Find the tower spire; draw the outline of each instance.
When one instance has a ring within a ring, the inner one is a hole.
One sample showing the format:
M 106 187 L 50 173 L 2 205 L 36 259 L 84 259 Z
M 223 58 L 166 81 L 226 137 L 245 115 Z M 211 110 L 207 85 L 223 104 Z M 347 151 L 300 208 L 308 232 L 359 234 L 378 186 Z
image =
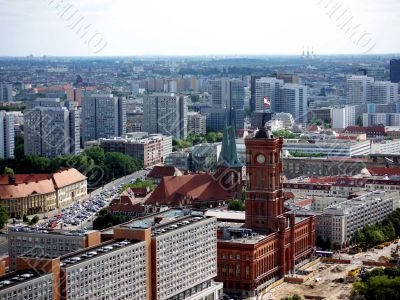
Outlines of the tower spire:
M 218 163 L 220 166 L 231 167 L 240 167 L 241 165 L 237 155 L 237 152 L 235 136 L 235 128 L 234 111 L 229 105 L 226 111 L 225 120 L 225 125 L 224 129 L 222 145 L 221 154 Z

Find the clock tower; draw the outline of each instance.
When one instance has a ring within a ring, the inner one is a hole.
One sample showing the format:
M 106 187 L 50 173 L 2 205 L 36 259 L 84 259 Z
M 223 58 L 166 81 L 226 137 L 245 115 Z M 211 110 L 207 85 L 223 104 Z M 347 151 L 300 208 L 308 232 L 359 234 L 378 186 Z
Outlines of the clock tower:
M 279 231 L 282 226 L 281 221 L 283 213 L 283 195 L 281 178 L 283 169 L 282 164 L 282 156 L 283 138 L 274 138 L 270 132 L 263 128 L 260 128 L 253 138 L 249 138 L 245 139 L 246 153 L 246 176 L 247 184 L 245 208 L 246 210 L 246 228 L 271 232 Z

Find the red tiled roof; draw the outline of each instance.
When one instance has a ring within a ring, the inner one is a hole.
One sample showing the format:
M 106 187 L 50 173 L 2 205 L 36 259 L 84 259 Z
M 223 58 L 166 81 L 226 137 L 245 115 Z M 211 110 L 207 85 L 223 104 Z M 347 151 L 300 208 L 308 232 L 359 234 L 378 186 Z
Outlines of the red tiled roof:
M 29 195 L 36 194 L 47 194 L 53 192 L 58 188 L 66 186 L 87 179 L 84 175 L 74 168 L 62 169 L 53 174 L 14 174 L 12 181 L 8 175 L 0 175 L 0 199 L 7 199 L 28 197 Z
M 368 170 L 368 171 L 371 175 L 376 176 L 386 176 L 384 175 L 390 176 L 399 175 L 400 177 L 400 168 L 395 168 L 377 167 L 371 167 L 366 169 Z
M 46 180 L 51 178 L 51 174 L 14 174 L 13 177 L 15 181 L 16 184 L 26 183 L 33 182 L 37 182 L 42 180 Z M 9 183 L 9 176 L 7 175 L 0 175 L 0 185 L 8 185 Z
M 147 177 L 152 178 L 161 178 L 165 176 L 172 176 L 176 175 L 177 170 L 179 173 L 179 170 L 173 166 L 154 166 L 153 168 L 147 176 Z
M 68 169 L 61 169 L 58 171 L 52 174 L 53 179 L 56 187 L 59 188 L 73 184 L 77 182 L 82 181 L 87 179 L 88 178 L 74 168 L 70 168 Z
M 309 181 L 311 183 L 332 183 L 336 182 L 337 178 L 338 177 L 323 177 L 321 178 L 311 177 Z
M 184 199 L 189 199 L 194 202 L 206 202 L 210 200 L 228 200 L 232 198 L 231 192 L 223 188 L 219 181 L 215 180 L 211 173 L 204 173 L 200 174 L 177 176 L 167 176 L 163 178 L 161 182 L 150 196 L 146 202 L 146 204 L 173 205 L 180 205 Z
M 365 187 L 366 181 L 367 183 L 367 178 L 363 178 L 345 177 L 339 177 L 334 185 L 334 186 L 353 187 Z
M 368 135 L 386 135 L 386 130 L 385 126 L 381 125 L 375 125 L 373 126 L 366 127 L 358 126 L 349 126 L 345 128 L 342 132 L 345 133 L 364 133 Z

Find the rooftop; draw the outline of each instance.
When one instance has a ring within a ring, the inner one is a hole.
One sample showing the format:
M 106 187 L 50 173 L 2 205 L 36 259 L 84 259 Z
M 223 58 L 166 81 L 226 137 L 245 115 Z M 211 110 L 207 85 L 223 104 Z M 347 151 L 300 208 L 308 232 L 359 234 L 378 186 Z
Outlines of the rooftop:
M 74 236 L 78 236 L 83 237 L 89 234 L 89 233 L 96 232 L 95 230 L 73 230 L 75 231 L 62 230 L 46 229 L 38 228 L 27 226 L 18 226 L 10 227 L 12 226 L 8 227 L 8 228 L 10 232 L 18 232 L 34 234 L 44 234 L 53 235 Z
M 0 290 L 3 290 L 8 288 L 19 284 L 23 282 L 24 283 L 42 276 L 47 274 L 43 272 L 37 271 L 18 271 L 10 273 L 8 273 L 0 278 Z
M 114 240 L 102 244 L 92 248 L 78 251 L 61 257 L 60 260 L 60 267 L 63 268 L 69 267 L 83 262 L 91 259 L 97 257 L 101 256 L 128 246 L 134 244 L 134 242 L 125 240 L 119 241 Z

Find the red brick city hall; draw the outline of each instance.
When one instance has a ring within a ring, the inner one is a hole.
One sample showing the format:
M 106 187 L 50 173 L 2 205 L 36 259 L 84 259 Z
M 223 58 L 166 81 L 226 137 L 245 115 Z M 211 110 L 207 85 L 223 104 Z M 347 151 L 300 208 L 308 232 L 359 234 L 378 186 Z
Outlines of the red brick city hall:
M 306 262 L 315 254 L 315 222 L 314 217 L 301 217 L 284 211 L 282 185 L 281 179 L 282 175 L 282 153 L 283 139 L 277 139 L 264 129 L 260 129 L 254 137 L 245 139 L 247 160 L 246 165 L 247 186 L 246 195 L 246 215 L 245 224 L 232 222 L 220 222 L 218 232 L 218 275 L 217 280 L 223 282 L 225 291 L 229 294 L 247 297 L 259 297 L 267 286 L 285 275 L 294 271 L 296 267 Z

